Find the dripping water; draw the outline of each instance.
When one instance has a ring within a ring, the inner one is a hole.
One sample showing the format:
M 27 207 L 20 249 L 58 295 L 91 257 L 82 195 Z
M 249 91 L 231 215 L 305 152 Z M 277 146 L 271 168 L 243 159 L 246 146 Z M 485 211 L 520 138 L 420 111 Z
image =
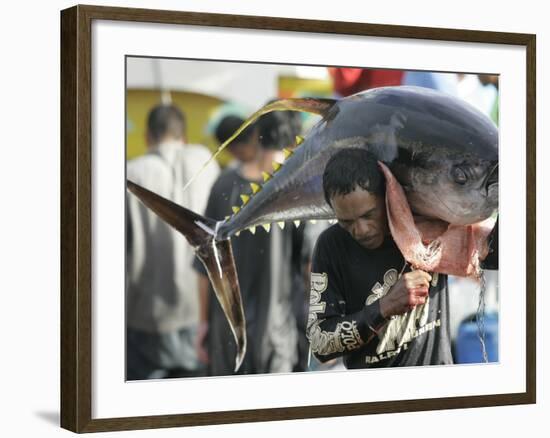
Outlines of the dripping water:
M 480 271 L 480 290 L 479 295 L 478 306 L 476 316 L 476 320 L 478 332 L 478 338 L 480 342 L 481 350 L 484 363 L 488 363 L 488 357 L 485 340 L 486 339 L 485 326 L 485 304 L 486 282 L 484 271 Z

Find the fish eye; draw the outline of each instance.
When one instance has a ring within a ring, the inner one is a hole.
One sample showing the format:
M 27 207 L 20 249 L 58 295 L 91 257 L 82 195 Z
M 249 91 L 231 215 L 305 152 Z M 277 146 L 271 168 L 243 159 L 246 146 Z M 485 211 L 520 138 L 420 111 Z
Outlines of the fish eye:
M 465 171 L 460 167 L 457 166 L 452 169 L 451 174 L 453 179 L 457 184 L 464 185 L 468 181 L 468 177 Z

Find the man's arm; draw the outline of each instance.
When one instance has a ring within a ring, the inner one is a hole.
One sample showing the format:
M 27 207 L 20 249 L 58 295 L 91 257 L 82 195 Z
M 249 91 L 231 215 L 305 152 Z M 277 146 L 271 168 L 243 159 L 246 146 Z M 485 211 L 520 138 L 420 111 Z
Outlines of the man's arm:
M 416 306 L 426 303 L 431 277 L 428 273 L 418 270 L 412 271 L 402 275 L 397 282 L 383 298 L 365 306 L 356 313 L 346 313 L 346 295 L 343 289 L 342 272 L 336 265 L 333 254 L 329 256 L 331 251 L 326 242 L 320 238 L 314 252 L 312 266 L 309 315 L 308 319 L 307 334 L 311 346 L 311 350 L 320 361 L 324 362 L 342 355 L 347 351 L 357 350 L 372 339 L 392 315 L 404 314 Z
M 317 359 L 324 362 L 343 355 L 347 351 L 359 349 L 375 335 L 377 330 L 383 326 L 386 321 L 381 315 L 378 301 L 365 307 L 361 311 L 351 314 L 342 313 L 345 303 L 338 299 L 337 294 L 330 292 L 323 297 L 312 286 L 310 298 L 310 307 L 307 331 L 307 336 L 310 342 L 311 350 Z M 312 283 L 317 280 L 313 277 L 326 275 L 326 273 L 312 273 Z
M 429 292 L 429 283 L 432 277 L 427 273 L 420 270 L 415 270 L 402 275 L 398 281 L 385 296 L 371 304 L 364 306 L 360 311 L 350 314 L 345 314 L 345 301 L 335 285 L 329 285 L 329 276 L 327 272 L 319 273 L 312 273 L 310 303 L 310 310 L 307 333 L 311 346 L 311 350 L 322 363 L 343 354 L 344 352 L 358 349 L 371 340 L 385 324 L 391 316 L 404 314 L 417 306 L 425 303 Z
M 339 356 L 343 356 L 344 352 L 358 349 L 368 341 L 385 322 L 380 312 L 379 301 L 364 307 L 358 312 L 348 314 L 346 310 L 346 302 L 343 284 L 342 273 L 338 266 L 333 249 L 323 233 L 318 240 L 313 253 L 310 292 L 310 300 L 308 320 L 306 334 L 310 343 L 311 350 L 318 360 L 325 362 Z

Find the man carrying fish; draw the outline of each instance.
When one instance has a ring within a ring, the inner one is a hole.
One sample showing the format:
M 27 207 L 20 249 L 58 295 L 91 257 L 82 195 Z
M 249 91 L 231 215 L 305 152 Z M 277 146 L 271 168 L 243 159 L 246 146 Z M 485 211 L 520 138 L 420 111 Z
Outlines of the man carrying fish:
M 347 368 L 453 364 L 449 323 L 449 304 L 447 276 L 413 268 L 405 260 L 390 233 L 386 211 L 385 192 L 386 186 L 384 176 L 374 155 L 364 149 L 354 148 L 338 151 L 328 162 L 323 175 L 323 188 L 326 201 L 332 207 L 338 222 L 321 234 L 317 242 L 312 262 L 310 308 L 307 333 L 314 356 L 322 362 L 341 356 Z

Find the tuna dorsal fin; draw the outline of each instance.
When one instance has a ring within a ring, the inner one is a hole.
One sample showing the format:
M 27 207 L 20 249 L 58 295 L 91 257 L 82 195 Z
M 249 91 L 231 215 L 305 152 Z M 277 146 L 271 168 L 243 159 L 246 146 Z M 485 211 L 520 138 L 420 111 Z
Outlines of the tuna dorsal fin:
M 237 129 L 233 135 L 222 144 L 209 160 L 203 165 L 199 171 L 188 180 L 183 189 L 186 190 L 209 163 L 213 160 L 243 131 L 260 117 L 265 114 L 275 111 L 284 111 L 286 110 L 310 113 L 325 116 L 337 100 L 331 99 L 309 98 L 297 98 L 295 99 L 282 99 L 274 101 L 266 105 L 254 113 Z

